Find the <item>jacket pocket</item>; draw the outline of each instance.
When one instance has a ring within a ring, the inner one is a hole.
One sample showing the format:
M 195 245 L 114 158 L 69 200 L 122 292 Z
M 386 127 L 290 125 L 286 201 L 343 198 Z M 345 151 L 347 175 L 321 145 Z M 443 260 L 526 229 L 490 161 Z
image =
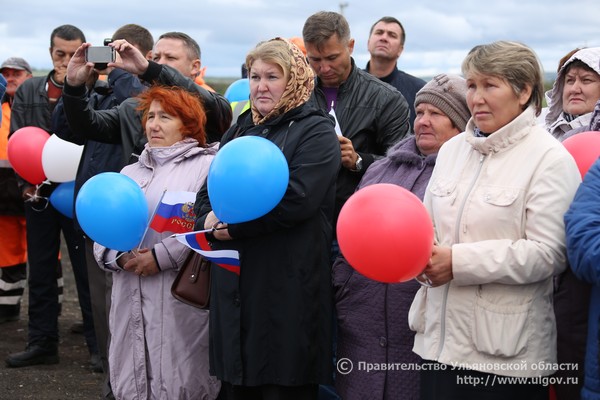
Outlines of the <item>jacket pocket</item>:
M 474 319 L 472 327 L 473 340 L 476 350 L 483 353 L 495 356 L 506 357 L 513 357 L 519 355 L 525 351 L 528 339 L 527 324 L 528 316 L 532 301 L 529 299 L 523 303 L 498 304 L 490 301 L 481 295 L 481 288 L 477 294 L 474 309 Z
M 522 221 L 524 220 L 525 206 L 524 194 L 522 190 L 513 187 L 482 185 L 475 189 L 475 195 L 473 201 L 473 209 L 479 209 L 480 212 L 473 213 L 474 223 L 489 224 L 500 237 L 522 237 Z
M 433 200 L 437 199 L 439 201 L 452 205 L 456 199 L 457 195 L 456 182 L 443 179 L 437 179 L 436 181 L 431 183 L 429 187 L 430 193 L 434 196 Z
M 421 287 L 417 292 L 410 307 L 408 315 L 408 320 L 409 328 L 413 331 L 420 333 L 424 333 L 425 329 L 426 302 L 427 298 L 427 290 L 425 287 Z

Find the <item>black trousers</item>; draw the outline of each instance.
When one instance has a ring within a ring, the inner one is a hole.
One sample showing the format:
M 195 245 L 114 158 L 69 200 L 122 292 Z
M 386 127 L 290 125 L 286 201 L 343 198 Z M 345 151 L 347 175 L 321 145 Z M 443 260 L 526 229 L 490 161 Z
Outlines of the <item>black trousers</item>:
M 316 400 L 318 393 L 318 385 L 287 386 L 273 385 L 249 386 L 237 386 L 226 382 L 222 382 L 222 387 L 217 400 Z
M 81 237 L 85 244 L 85 254 L 88 277 L 90 296 L 94 325 L 98 348 L 104 370 L 105 378 L 103 385 L 103 398 L 110 399 L 114 399 L 110 385 L 108 357 L 108 346 L 110 342 L 110 333 L 108 321 L 108 316 L 110 309 L 112 282 L 112 273 L 107 272 L 100 268 L 95 259 L 93 252 L 94 241 L 86 237 Z
M 57 281 L 57 270 L 56 266 L 60 247 L 60 238 L 61 230 L 66 241 L 70 259 L 73 269 L 84 326 L 84 333 L 88 347 L 91 353 L 98 352 L 94 330 L 85 257 L 84 243 L 75 235 L 73 220 L 61 214 L 49 203 L 44 209 L 44 204 L 25 202 L 25 212 L 27 228 L 27 249 L 29 269 L 28 283 L 29 293 L 29 308 L 28 343 L 43 341 L 58 342 L 58 317 L 60 309 L 58 299 L 59 291 Z
M 504 400 L 508 399 L 547 400 L 549 396 L 549 387 L 539 382 L 541 378 L 529 378 L 527 382 L 518 383 L 517 377 L 514 381 L 507 381 L 497 375 L 471 370 L 453 368 L 449 365 L 432 362 L 424 362 L 431 367 L 420 372 L 421 400 Z M 435 367 L 444 367 L 444 369 Z

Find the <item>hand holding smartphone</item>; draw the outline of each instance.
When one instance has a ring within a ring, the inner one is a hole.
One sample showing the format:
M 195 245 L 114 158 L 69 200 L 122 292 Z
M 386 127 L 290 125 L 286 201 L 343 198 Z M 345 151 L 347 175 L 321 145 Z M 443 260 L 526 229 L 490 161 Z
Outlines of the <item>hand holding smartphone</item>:
M 115 62 L 115 51 L 113 47 L 107 46 L 92 46 L 87 48 L 86 49 L 86 62 L 92 62 L 95 64 L 94 68 L 101 70 L 106 69 L 109 62 Z

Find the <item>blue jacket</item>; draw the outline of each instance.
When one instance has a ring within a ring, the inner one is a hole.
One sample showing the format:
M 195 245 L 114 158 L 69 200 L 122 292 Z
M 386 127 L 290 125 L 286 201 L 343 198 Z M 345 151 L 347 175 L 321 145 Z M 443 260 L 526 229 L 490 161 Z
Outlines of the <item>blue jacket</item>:
M 581 393 L 582 399 L 600 399 L 600 286 L 600 160 L 595 162 L 585 176 L 568 211 L 565 215 L 565 222 L 568 258 L 572 269 L 577 277 L 593 285 L 588 320 L 588 336 L 586 352 L 584 386 Z

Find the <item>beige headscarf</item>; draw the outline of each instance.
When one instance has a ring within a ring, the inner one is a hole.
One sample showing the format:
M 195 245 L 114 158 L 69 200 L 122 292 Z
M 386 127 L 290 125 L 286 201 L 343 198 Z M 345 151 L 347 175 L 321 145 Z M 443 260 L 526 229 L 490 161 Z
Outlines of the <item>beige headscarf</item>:
M 277 37 L 268 41 L 269 42 L 278 40 L 286 43 L 290 51 L 291 65 L 291 69 L 289 72 L 289 79 L 281 98 L 272 110 L 263 117 L 253 103 L 251 108 L 253 121 L 256 126 L 270 119 L 274 118 L 295 108 L 308 101 L 314 88 L 314 73 L 301 50 L 294 44 L 283 38 Z M 250 66 L 247 66 L 250 72 Z

